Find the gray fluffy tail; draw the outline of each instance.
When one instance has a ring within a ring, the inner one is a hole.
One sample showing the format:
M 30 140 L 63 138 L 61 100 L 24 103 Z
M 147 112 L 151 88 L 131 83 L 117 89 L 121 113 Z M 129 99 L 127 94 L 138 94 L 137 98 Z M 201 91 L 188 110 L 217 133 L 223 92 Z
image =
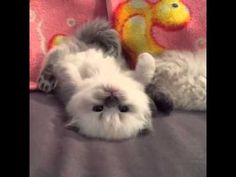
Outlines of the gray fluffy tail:
M 116 57 L 120 56 L 121 52 L 121 46 L 118 34 L 114 29 L 112 29 L 109 22 L 103 19 L 98 18 L 88 23 L 83 26 L 83 27 L 76 31 L 75 36 L 78 40 L 83 42 L 88 45 L 90 45 L 94 47 L 102 49 L 106 54 L 111 55 Z

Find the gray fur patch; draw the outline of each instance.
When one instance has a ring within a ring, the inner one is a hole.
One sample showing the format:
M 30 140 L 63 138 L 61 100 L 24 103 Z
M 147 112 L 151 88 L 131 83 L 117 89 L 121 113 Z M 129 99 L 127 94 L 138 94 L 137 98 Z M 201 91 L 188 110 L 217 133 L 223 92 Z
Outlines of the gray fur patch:
M 55 65 L 61 57 L 63 57 L 64 54 L 62 50 L 56 49 L 47 56 L 47 62 L 45 66 L 40 74 L 38 82 L 38 88 L 42 91 L 48 93 L 50 92 L 56 87 L 57 83 L 56 76 L 55 78 L 54 71 L 54 67 Z
M 59 84 L 55 91 L 56 93 L 56 95 L 61 102 L 66 105 L 72 96 L 75 94 L 77 87 L 71 80 L 69 75 L 66 73 L 64 68 L 62 68 L 59 73 L 61 73 L 56 75 Z
M 50 53 L 47 57 L 47 65 L 46 65 L 44 70 L 47 69 L 47 70 L 52 69 L 53 69 L 54 66 L 59 60 L 61 58 L 65 55 L 65 52 L 62 50 L 58 48 L 57 49 Z
M 155 104 L 156 108 L 161 112 L 166 113 L 164 114 L 169 114 L 173 109 L 174 107 L 172 99 L 170 97 L 159 91 L 157 87 L 153 84 L 149 84 L 146 88 L 146 92 L 152 100 L 152 102 L 151 107 L 153 111 L 153 104 Z
M 97 48 L 99 48 L 103 50 L 106 54 L 118 57 L 121 55 L 121 47 L 119 39 L 118 34 L 114 29 L 112 29 L 108 21 L 105 20 L 100 18 L 98 18 L 93 21 L 86 24 L 80 29 L 77 31 L 75 35 L 79 41 L 82 41 L 88 45 L 91 45 Z
M 67 104 L 70 99 L 74 94 L 75 93 L 75 89 L 76 87 L 70 83 L 68 84 L 63 84 L 56 88 L 55 93 L 56 91 L 56 95 L 61 102 L 65 105 Z
M 157 109 L 157 108 L 153 100 L 150 98 L 149 101 L 149 106 L 152 114 L 152 118 L 155 118 L 156 117 L 158 112 Z

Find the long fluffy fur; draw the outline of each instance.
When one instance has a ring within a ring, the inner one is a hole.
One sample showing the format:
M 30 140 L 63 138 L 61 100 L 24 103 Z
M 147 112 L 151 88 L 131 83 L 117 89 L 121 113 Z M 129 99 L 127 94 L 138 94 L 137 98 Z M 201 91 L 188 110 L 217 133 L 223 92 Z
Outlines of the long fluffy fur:
M 115 57 L 119 57 L 121 53 L 121 49 L 120 42 L 118 37 L 118 33 L 113 29 L 112 29 L 110 25 L 106 20 L 99 18 L 98 18 L 93 21 L 86 24 L 80 29 L 76 31 L 75 37 L 80 41 L 82 41 L 88 45 L 94 46 L 98 48 L 103 50 L 105 54 L 114 56 Z
M 131 77 L 130 71 L 126 71 L 121 68 L 114 57 L 108 57 L 104 58 L 103 53 L 94 49 L 89 49 L 89 50 L 66 56 L 65 58 L 58 63 L 56 74 L 59 84 L 65 84 L 74 88 L 74 93 L 71 97 L 66 106 L 66 110 L 72 119 L 69 124 L 79 128 L 81 133 L 91 137 L 96 137 L 108 139 L 122 139 L 135 136 L 144 129 L 152 130 L 152 122 L 151 124 L 152 113 L 149 106 L 150 100 L 145 93 L 143 83 L 140 83 Z M 120 112 L 117 106 L 110 108 L 104 107 L 104 111 L 100 112 L 96 112 L 92 111 L 93 106 L 97 104 L 104 105 L 104 100 L 111 95 L 112 89 L 116 90 L 116 96 L 119 100 L 121 105 L 129 105 L 130 111 L 125 113 Z M 101 100 L 97 99 L 95 95 L 102 98 Z M 64 92 L 62 88 L 62 93 Z
M 52 50 L 48 55 L 47 60 L 41 74 L 40 89 L 47 92 L 55 86 L 56 95 L 64 103 L 67 112 L 71 119 L 68 125 L 78 127 L 81 133 L 90 137 L 95 137 L 107 139 L 120 139 L 129 138 L 138 135 L 140 131 L 152 129 L 152 112 L 150 106 L 151 102 L 145 91 L 146 84 L 150 82 L 152 74 L 154 71 L 154 59 L 149 57 L 148 58 L 142 57 L 148 54 L 141 55 L 139 60 L 137 69 L 133 71 L 128 70 L 120 56 L 120 46 L 118 38 L 116 34 L 109 26 L 107 22 L 97 20 L 88 24 L 79 32 L 66 43 Z M 93 107 L 97 105 L 103 105 L 104 110 L 100 112 L 93 111 Z M 121 112 L 119 107 L 123 105 L 128 106 L 128 112 Z M 50 82 L 44 77 L 52 74 L 56 79 Z M 142 75 L 143 68 L 152 68 L 153 70 Z
M 177 109 L 194 110 L 198 110 L 202 111 L 206 110 L 206 50 L 200 50 L 195 52 L 183 51 L 169 51 L 158 57 L 155 57 L 155 64 L 156 70 L 152 81 L 148 87 L 151 87 L 148 91 L 154 100 L 154 102 L 156 98 L 158 101 L 158 95 L 163 94 L 173 102 L 173 106 Z

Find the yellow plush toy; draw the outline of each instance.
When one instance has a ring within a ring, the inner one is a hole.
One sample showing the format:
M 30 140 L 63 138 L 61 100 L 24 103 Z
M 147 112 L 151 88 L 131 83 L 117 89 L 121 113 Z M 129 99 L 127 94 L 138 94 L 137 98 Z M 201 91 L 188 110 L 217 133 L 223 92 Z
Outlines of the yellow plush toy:
M 160 0 L 155 3 L 151 3 L 147 1 L 143 0 L 130 0 L 125 2 L 118 5 L 114 12 L 113 17 L 113 23 L 114 27 L 120 35 L 122 43 L 131 60 L 130 64 L 133 69 L 135 67 L 137 55 L 143 52 L 148 52 L 152 54 L 158 54 L 162 52 L 165 48 L 155 40 L 152 28 L 155 24 L 156 25 L 168 31 L 178 30 L 182 28 L 189 22 L 190 18 L 190 14 L 189 10 L 184 3 L 179 0 Z
M 59 45 L 65 41 L 66 37 L 66 35 L 62 34 L 58 34 L 54 35 L 51 39 L 52 40 L 49 40 L 48 46 L 48 50 L 49 50 L 54 47 Z

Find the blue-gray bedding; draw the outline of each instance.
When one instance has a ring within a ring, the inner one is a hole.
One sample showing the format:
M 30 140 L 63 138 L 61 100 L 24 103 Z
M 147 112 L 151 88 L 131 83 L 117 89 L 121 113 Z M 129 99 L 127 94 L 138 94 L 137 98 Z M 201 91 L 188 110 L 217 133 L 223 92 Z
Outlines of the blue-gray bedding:
M 30 177 L 206 177 L 206 112 L 198 112 L 176 111 L 172 112 L 169 116 L 165 116 L 158 114 L 154 121 L 154 130 L 151 134 L 120 142 L 110 142 L 99 140 L 85 138 L 71 130 L 64 128 L 65 120 L 65 116 L 62 107 L 53 95 L 46 95 L 43 93 L 34 92 L 30 94 Z

